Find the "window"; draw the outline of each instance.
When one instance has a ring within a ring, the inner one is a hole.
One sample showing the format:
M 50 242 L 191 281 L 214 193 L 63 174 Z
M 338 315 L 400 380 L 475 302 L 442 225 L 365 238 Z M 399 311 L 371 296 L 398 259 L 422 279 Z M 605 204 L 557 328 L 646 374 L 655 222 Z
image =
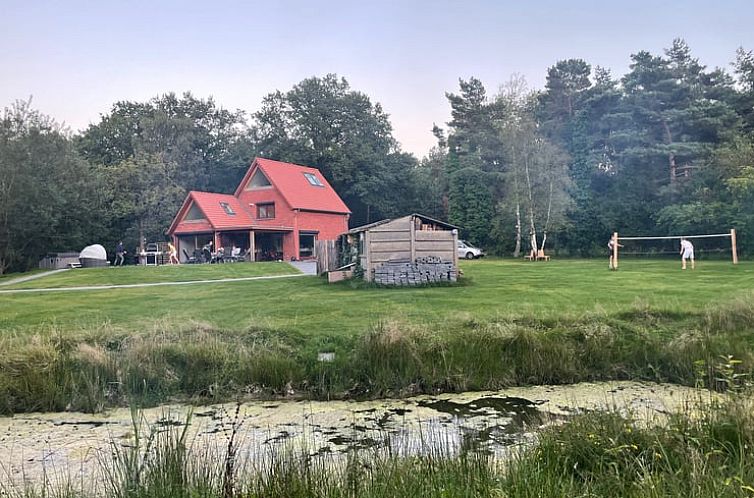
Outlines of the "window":
M 194 202 L 192 204 L 183 220 L 186 221 L 201 221 L 205 220 L 205 216 Z
M 219 204 L 228 215 L 234 215 L 236 214 L 232 208 L 228 203 L 224 202 L 220 202 Z
M 257 204 L 257 219 L 270 219 L 275 218 L 275 207 L 274 203 L 267 203 L 263 204 Z
M 307 257 L 311 257 L 315 256 L 315 246 L 316 234 L 307 234 L 301 233 L 299 236 L 299 257 L 303 258 Z
M 247 189 L 263 188 L 272 186 L 267 177 L 264 175 L 260 169 L 257 169 L 247 185 Z
M 312 186 L 324 187 L 324 184 L 320 181 L 318 177 L 312 173 L 304 173 L 304 175 L 308 181 Z

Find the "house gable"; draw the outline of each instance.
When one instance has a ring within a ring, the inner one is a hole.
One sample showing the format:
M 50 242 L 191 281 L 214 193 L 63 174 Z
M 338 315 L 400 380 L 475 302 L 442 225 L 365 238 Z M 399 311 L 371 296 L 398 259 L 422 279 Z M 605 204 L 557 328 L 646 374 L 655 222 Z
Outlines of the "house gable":
M 207 221 L 206 215 L 204 214 L 196 203 L 192 201 L 182 220 L 183 222 L 202 221 Z
M 246 183 L 245 190 L 250 190 L 268 188 L 272 187 L 272 184 L 269 180 L 264 174 L 261 169 L 257 168 L 252 174 L 248 182 Z

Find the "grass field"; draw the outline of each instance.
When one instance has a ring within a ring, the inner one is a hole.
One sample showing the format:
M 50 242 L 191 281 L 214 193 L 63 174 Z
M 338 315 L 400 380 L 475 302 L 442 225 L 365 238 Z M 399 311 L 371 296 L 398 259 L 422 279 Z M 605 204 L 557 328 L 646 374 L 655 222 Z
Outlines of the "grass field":
M 78 269 L 59 273 L 33 280 L 9 285 L 3 288 L 8 289 L 58 288 L 79 286 L 114 285 L 121 285 L 163 282 L 183 282 L 190 281 L 292 274 L 300 273 L 288 264 L 259 262 L 254 264 L 242 263 L 215 265 L 194 265 L 132 266 Z
M 696 271 L 682 271 L 675 260 L 624 260 L 619 272 L 610 272 L 603 260 L 562 260 L 538 263 L 491 259 L 461 263 L 466 278 L 457 286 L 387 289 L 347 283 L 331 285 L 316 277 L 197 284 L 157 287 L 0 294 L 0 411 L 59 410 L 69 406 L 90 411 L 139 399 L 150 403 L 181 396 L 222 399 L 246 392 L 281 394 L 292 390 L 318 397 L 403 395 L 421 392 L 485 389 L 524 384 L 569 383 L 587 380 L 642 379 L 717 386 L 721 365 L 734 355 L 738 373 L 754 374 L 754 263 L 700 262 Z M 36 287 L 193 280 L 294 272 L 286 263 L 107 269 L 66 272 L 18 285 Z M 317 352 L 337 352 L 334 364 L 318 363 Z
M 317 278 L 270 281 L 247 281 L 185 286 L 48 293 L 8 294 L 0 297 L 0 330 L 24 333 L 51 325 L 64 331 L 98 327 L 104 324 L 127 331 L 150 329 L 157 320 L 177 325 L 196 322 L 219 328 L 241 330 L 251 326 L 286 330 L 308 335 L 350 335 L 364 331 L 378 322 L 394 319 L 420 324 L 441 324 L 457 319 L 487 320 L 504 315 L 534 316 L 540 318 L 578 315 L 597 310 L 612 314 L 640 306 L 671 312 L 699 312 L 706 306 L 727 302 L 754 290 L 754 264 L 747 262 L 735 266 L 725 262 L 701 262 L 697 270 L 682 272 L 675 261 L 626 260 L 619 272 L 609 272 L 604 261 L 576 260 L 533 263 L 505 260 L 481 260 L 461 263 L 467 282 L 462 286 L 409 289 L 352 288 L 348 285 L 329 285 Z M 255 263 L 255 264 L 109 268 L 67 272 L 11 286 L 3 289 L 76 286 L 212 279 L 295 273 L 294 269 L 283 263 Z

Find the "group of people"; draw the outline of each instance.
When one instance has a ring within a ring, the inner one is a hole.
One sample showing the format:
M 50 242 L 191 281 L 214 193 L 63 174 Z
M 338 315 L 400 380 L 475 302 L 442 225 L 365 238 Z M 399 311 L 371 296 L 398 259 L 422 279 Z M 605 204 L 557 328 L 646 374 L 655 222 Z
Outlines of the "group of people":
M 201 252 L 202 258 L 204 262 L 215 263 L 225 262 L 226 258 L 235 261 L 242 257 L 242 249 L 233 244 L 230 251 L 230 254 L 225 254 L 225 247 L 219 247 L 216 252 L 213 252 L 213 243 L 211 240 L 201 248 Z
M 127 252 L 122 241 L 119 241 L 116 247 L 115 254 L 116 256 L 112 266 L 123 266 L 125 262 L 125 256 Z M 177 249 L 172 242 L 168 242 L 168 246 L 169 264 L 180 264 Z
M 680 245 L 680 254 L 682 261 L 682 269 L 687 270 L 687 261 L 690 261 L 692 270 L 695 269 L 694 248 L 693 244 L 687 238 L 681 238 Z M 611 237 L 607 245 L 609 253 L 609 270 L 617 270 L 617 263 L 614 259 L 614 250 L 617 244 L 618 249 L 624 247 Z

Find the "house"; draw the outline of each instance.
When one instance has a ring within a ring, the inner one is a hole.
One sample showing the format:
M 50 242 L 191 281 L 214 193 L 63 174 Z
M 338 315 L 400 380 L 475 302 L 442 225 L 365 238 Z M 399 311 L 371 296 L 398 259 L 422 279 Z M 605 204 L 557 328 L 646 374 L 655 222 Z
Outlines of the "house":
M 255 158 L 233 195 L 195 191 L 189 192 L 168 231 L 178 249 L 180 260 L 185 261 L 212 240 L 214 248 L 224 247 L 227 255 L 233 246 L 247 252 L 250 261 L 279 260 L 295 260 L 315 258 L 315 241 L 320 240 L 334 240 L 347 229 L 350 211 L 332 187 L 317 169 L 299 165 L 260 158 Z
M 351 254 L 351 262 L 359 264 L 366 280 L 391 285 L 412 285 L 445 280 L 456 281 L 458 265 L 458 231 L 456 226 L 416 213 L 404 217 L 384 220 L 352 229 L 347 232 L 344 253 Z

